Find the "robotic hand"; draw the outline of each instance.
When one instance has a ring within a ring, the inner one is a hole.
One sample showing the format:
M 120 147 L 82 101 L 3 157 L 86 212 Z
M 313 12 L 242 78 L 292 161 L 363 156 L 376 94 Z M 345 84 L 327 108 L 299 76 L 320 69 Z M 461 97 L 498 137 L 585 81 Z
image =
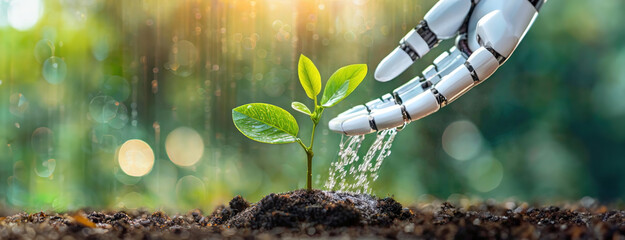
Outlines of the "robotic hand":
M 357 106 L 339 115 L 328 123 L 331 130 L 348 135 L 362 135 L 385 129 L 402 127 L 408 123 L 430 115 L 453 101 L 472 88 L 493 74 L 497 69 L 513 52 L 532 24 L 545 0 L 440 0 L 425 16 L 423 20 L 399 42 L 399 46 L 380 62 L 375 72 L 375 78 L 379 81 L 385 82 L 394 78 L 404 71 L 416 60 L 422 57 L 443 39 L 447 39 L 457 35 L 455 46 L 438 56 L 431 65 L 423 71 L 423 76 L 418 76 L 388 94 L 362 105 Z

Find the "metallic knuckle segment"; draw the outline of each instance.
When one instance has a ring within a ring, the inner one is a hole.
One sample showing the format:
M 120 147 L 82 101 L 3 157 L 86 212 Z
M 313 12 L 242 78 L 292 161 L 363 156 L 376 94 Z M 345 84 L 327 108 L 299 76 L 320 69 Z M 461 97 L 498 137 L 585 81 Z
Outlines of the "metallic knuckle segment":
M 402 104 L 401 107 L 402 116 L 404 121 L 405 122 L 409 122 L 411 121 L 411 117 L 409 113 L 407 112 L 406 107 L 406 106 Z
M 499 53 L 491 47 L 486 47 L 486 48 L 497 60 L 500 65 L 504 63 L 506 61 L 506 57 L 505 57 Z
M 420 57 L 416 51 L 409 45 L 403 40 L 400 43 L 399 47 L 405 52 L 407 53 L 412 60 L 413 61 L 414 61 Z
M 422 89 L 424 89 L 425 90 L 429 88 L 433 85 L 431 81 L 424 81 L 421 85 Z
M 434 96 L 435 97 L 438 104 L 442 107 L 446 105 L 447 104 L 447 100 L 436 88 L 432 88 L 431 91 Z
M 537 10 L 535 11 L 539 11 L 544 3 L 544 0 L 528 0 L 534 7 Z
M 437 44 L 438 44 L 439 40 L 435 33 L 433 32 L 432 31 L 428 25 L 427 21 L 423 20 L 415 27 L 416 31 L 427 44 L 430 49 L 434 48 Z
M 480 80 L 476 73 L 474 68 L 473 67 L 470 62 L 466 61 L 464 64 L 464 65 L 470 73 L 471 76 L 474 82 L 476 83 L 480 82 Z
M 370 128 L 376 131 L 378 131 L 377 125 L 376 124 L 374 119 L 370 114 L 369 118 L 369 122 Z

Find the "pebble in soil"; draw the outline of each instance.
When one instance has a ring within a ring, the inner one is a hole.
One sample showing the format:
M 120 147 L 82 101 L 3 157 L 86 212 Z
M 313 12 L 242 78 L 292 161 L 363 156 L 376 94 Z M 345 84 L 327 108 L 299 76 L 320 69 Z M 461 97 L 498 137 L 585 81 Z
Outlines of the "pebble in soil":
M 611 209 L 584 198 L 579 203 L 545 207 L 533 207 L 526 203 L 506 202 L 499 205 L 488 201 L 470 204 L 466 201 L 456 205 L 446 202 L 422 203 L 408 211 L 391 198 L 381 199 L 366 195 L 316 191 L 310 192 L 299 190 L 280 194 L 271 194 L 254 204 L 250 204 L 241 197 L 236 197 L 226 206 L 218 208 L 210 216 L 204 216 L 201 211 L 195 210 L 186 214 L 169 216 L 162 212 L 151 213 L 139 210 L 102 212 L 92 211 L 81 211 L 73 213 L 23 213 L 0 217 L 0 239 L 140 239 L 257 238 L 261 239 L 314 237 L 319 238 L 360 238 L 383 239 L 387 238 L 464 239 L 603 239 L 622 238 L 625 234 L 625 211 Z

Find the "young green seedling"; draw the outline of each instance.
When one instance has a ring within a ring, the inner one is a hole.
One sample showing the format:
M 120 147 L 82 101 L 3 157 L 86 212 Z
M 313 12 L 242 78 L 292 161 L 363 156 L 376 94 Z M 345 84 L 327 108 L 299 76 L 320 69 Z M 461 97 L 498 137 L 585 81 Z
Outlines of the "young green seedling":
M 322 87 L 320 74 L 311 60 L 304 55 L 300 55 L 298 66 L 298 74 L 300 82 L 308 97 L 314 101 L 314 107 L 312 112 L 304 103 L 294 102 L 290 106 L 295 110 L 309 116 L 313 124 L 310 145 L 306 146 L 298 136 L 299 127 L 294 117 L 287 111 L 274 105 L 263 103 L 252 103 L 233 108 L 232 113 L 233 121 L 238 130 L 250 139 L 260 142 L 274 144 L 297 143 L 305 150 L 307 157 L 307 189 L 312 191 L 312 161 L 314 154 L 313 150 L 315 131 L 324 109 L 334 106 L 351 94 L 362 81 L 367 73 L 367 66 L 363 64 L 348 65 L 337 70 L 328 80 L 320 102 L 319 103 L 317 97 Z

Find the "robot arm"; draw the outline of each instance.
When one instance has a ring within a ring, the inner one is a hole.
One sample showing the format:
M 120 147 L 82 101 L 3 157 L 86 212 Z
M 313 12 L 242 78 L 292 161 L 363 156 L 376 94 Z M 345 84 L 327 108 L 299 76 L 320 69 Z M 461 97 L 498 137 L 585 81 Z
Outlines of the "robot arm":
M 330 129 L 348 135 L 361 135 L 385 129 L 401 127 L 410 122 L 420 119 L 437 111 L 492 75 L 497 69 L 512 53 L 537 15 L 538 8 L 542 5 L 542 1 L 524 0 L 482 0 L 478 3 L 470 0 L 441 0 L 426 16 L 426 20 L 401 40 L 400 46 L 381 62 L 375 74 L 376 79 L 386 81 L 395 77 L 411 65 L 414 60 L 426 53 L 418 42 L 413 40 L 420 26 L 435 26 L 439 29 L 444 29 L 438 26 L 448 26 L 459 27 L 454 30 L 438 31 L 441 36 L 448 38 L 457 32 L 461 26 L 456 24 L 460 18 L 454 18 L 447 12 L 467 8 L 466 3 L 470 3 L 466 12 L 474 14 L 468 17 L 462 16 L 461 24 L 469 18 L 474 20 L 474 26 L 465 26 L 468 30 L 458 37 L 457 46 L 438 56 L 432 65 L 425 69 L 423 76 L 414 78 L 391 93 L 360 106 L 354 107 L 330 121 Z M 409 45 L 408 51 L 416 48 L 417 58 L 404 48 L 402 44 Z M 444 24 L 438 23 L 446 18 L 451 18 L 452 23 Z M 417 34 L 421 37 L 429 35 Z M 445 12 L 437 14 L 439 10 Z
M 385 82 L 391 80 L 404 71 L 418 59 L 424 56 L 442 40 L 454 37 L 473 6 L 472 0 L 442 0 L 436 3 L 420 23 L 400 40 L 399 46 L 390 54 L 382 60 L 375 72 L 375 78 L 379 81 Z

